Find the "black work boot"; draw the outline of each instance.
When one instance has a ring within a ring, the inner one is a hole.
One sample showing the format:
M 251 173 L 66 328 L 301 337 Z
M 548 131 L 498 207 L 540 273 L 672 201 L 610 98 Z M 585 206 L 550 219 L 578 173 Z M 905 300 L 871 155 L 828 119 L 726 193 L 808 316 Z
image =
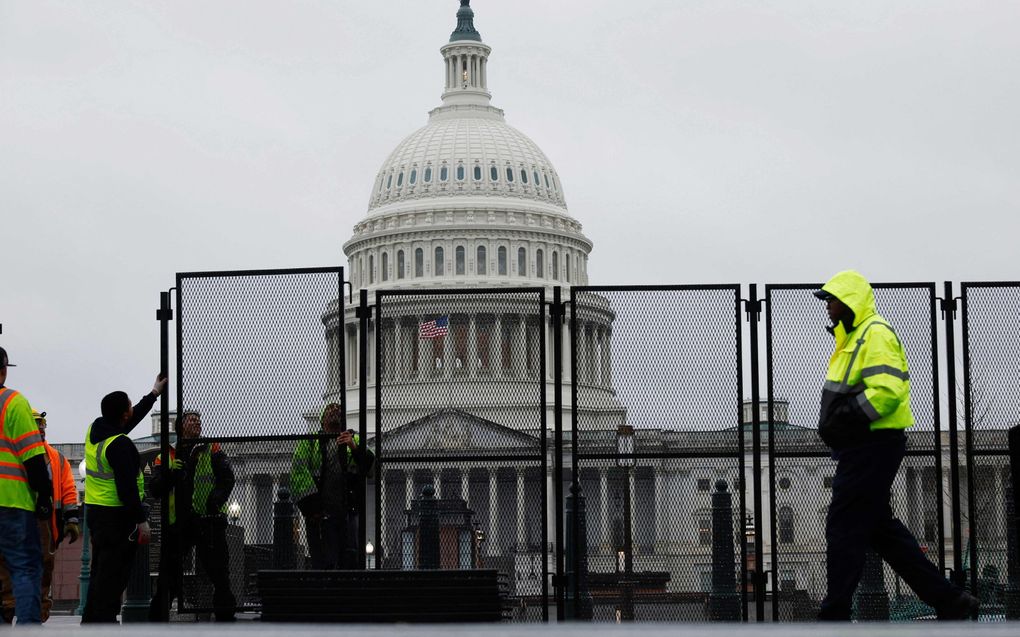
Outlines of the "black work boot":
M 938 620 L 954 621 L 965 620 L 977 616 L 980 606 L 980 600 L 976 597 L 965 591 L 938 609 L 937 616 Z

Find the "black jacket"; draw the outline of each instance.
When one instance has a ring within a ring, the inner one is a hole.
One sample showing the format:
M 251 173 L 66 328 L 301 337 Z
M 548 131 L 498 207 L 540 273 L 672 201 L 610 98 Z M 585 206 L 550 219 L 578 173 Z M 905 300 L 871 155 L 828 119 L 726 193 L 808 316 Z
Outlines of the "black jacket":
M 117 493 L 125 510 L 135 522 L 144 522 L 147 518 L 147 512 L 143 506 L 137 490 L 137 478 L 140 467 L 139 454 L 133 442 L 127 436 L 146 416 L 155 403 L 156 396 L 148 392 L 134 407 L 132 418 L 122 427 L 117 423 L 111 423 L 102 417 L 95 420 L 91 426 L 90 442 L 96 444 L 119 434 L 125 434 L 123 438 L 118 438 L 106 446 L 106 458 L 113 471 Z

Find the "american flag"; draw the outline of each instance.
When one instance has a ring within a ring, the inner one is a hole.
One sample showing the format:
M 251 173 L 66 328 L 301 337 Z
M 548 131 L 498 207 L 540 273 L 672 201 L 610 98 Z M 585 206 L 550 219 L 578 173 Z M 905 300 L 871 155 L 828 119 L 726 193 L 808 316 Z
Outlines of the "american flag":
M 444 336 L 448 334 L 448 317 L 444 316 L 428 321 L 422 322 L 419 327 L 419 339 L 432 339 Z

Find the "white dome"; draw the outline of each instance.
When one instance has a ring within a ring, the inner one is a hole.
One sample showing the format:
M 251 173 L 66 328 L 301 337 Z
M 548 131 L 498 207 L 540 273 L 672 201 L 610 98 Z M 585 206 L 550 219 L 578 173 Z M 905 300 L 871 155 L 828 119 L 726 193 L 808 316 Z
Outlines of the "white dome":
M 432 121 L 409 136 L 398 145 L 383 164 L 376 178 L 369 204 L 370 216 L 389 204 L 467 195 L 498 197 L 536 201 L 559 208 L 566 214 L 565 203 L 558 175 L 547 157 L 531 139 L 502 120 L 502 113 L 490 107 L 473 112 L 447 108 L 434 111 Z

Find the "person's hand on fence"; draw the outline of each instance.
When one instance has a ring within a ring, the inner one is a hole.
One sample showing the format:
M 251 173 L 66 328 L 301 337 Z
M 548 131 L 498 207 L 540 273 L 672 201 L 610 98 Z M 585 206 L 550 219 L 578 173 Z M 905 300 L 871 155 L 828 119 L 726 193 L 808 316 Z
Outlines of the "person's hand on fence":
M 165 374 L 160 373 L 157 376 L 152 389 L 151 393 L 155 396 L 160 396 L 166 388 L 168 380 Z

